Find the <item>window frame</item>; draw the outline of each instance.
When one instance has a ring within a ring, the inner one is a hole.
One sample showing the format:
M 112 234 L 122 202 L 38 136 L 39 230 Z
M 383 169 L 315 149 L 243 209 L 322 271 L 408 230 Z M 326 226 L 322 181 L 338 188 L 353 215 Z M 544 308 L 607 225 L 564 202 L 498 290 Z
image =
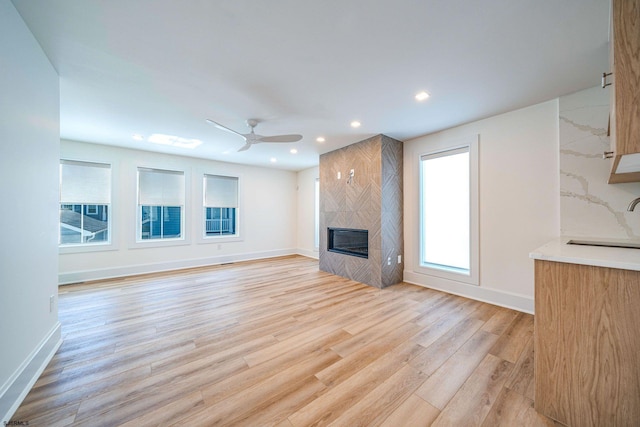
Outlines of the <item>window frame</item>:
M 320 179 L 315 177 L 314 188 L 314 250 L 319 252 L 320 240 Z
M 107 206 L 108 210 L 108 240 L 102 242 L 88 243 L 77 243 L 61 244 L 58 237 L 58 250 L 59 254 L 67 254 L 91 252 L 97 252 L 117 250 L 117 238 L 114 214 L 116 208 L 118 204 L 114 194 L 114 177 L 118 176 L 117 166 L 113 162 L 102 160 L 81 159 L 68 157 L 60 157 L 59 168 L 59 184 L 60 192 L 62 189 L 62 166 L 63 162 L 86 164 L 90 165 L 95 164 L 101 167 L 107 167 L 110 171 L 110 186 L 109 191 L 110 203 L 103 204 L 99 203 L 71 203 L 67 202 L 63 203 L 60 201 L 61 195 L 58 198 L 58 210 L 59 214 L 63 206 L 69 206 L 80 205 L 84 206 L 93 205 Z
M 416 241 L 417 245 L 414 266 L 415 271 L 423 274 L 473 285 L 479 285 L 479 159 L 478 134 L 462 139 L 435 144 L 430 150 L 419 154 L 418 161 L 418 223 L 419 235 Z M 443 153 L 459 150 L 468 148 L 469 158 L 469 249 L 469 273 L 445 266 L 440 267 L 423 263 L 423 208 L 423 193 L 422 166 L 424 157 L 433 157 Z
M 181 168 L 157 166 L 148 166 L 138 165 L 135 169 L 136 190 L 135 195 L 135 224 L 134 228 L 135 232 L 132 248 L 142 248 L 189 245 L 190 243 L 188 235 L 187 218 L 189 211 L 189 176 L 188 171 Z M 167 173 L 182 175 L 183 179 L 184 204 L 179 206 L 181 208 L 180 219 L 180 237 L 166 238 L 142 239 L 142 206 L 161 206 L 163 209 L 167 207 L 174 207 L 177 205 L 156 205 L 146 204 L 142 205 L 140 202 L 140 171 L 156 171 L 160 173 L 166 172 Z
M 202 185 L 202 220 L 200 221 L 201 227 L 201 237 L 203 241 L 215 241 L 216 243 L 225 242 L 237 242 L 240 238 L 241 213 L 240 204 L 240 177 L 236 175 L 225 174 L 221 173 L 211 173 L 203 172 L 201 181 Z M 207 235 L 207 209 L 212 208 L 224 209 L 230 207 L 226 206 L 206 206 L 207 184 L 207 176 L 226 178 L 231 178 L 236 180 L 236 203 L 234 219 L 235 223 L 235 234 L 213 235 Z
M 196 172 L 193 180 L 197 180 L 197 185 L 200 186 L 200 207 L 197 211 L 197 217 L 194 231 L 197 237 L 197 242 L 201 244 L 220 244 L 230 242 L 237 242 L 244 241 L 243 231 L 244 227 L 243 214 L 243 178 L 242 174 L 232 173 L 228 173 L 224 171 L 212 171 L 204 168 Z M 207 208 L 205 204 L 206 188 L 205 181 L 207 176 L 217 176 L 227 178 L 233 178 L 237 180 L 237 203 L 235 215 L 235 234 L 231 235 L 216 235 L 206 236 L 206 212 Z M 218 249 L 223 248 L 220 245 Z

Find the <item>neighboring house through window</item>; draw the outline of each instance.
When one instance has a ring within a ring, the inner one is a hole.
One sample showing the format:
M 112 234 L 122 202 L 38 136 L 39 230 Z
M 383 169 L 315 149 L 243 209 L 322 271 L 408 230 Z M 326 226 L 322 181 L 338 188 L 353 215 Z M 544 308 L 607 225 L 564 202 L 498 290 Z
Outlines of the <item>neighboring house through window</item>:
M 60 217 L 59 240 L 60 246 L 69 246 L 103 244 L 110 244 L 111 168 L 109 164 L 67 160 L 60 160 Z
M 139 241 L 163 239 L 182 239 L 184 235 L 184 228 L 183 213 L 185 202 L 185 181 L 184 172 L 144 168 L 138 168 L 138 214 L 137 235 Z
M 204 174 L 204 193 L 203 198 L 205 223 L 204 224 L 204 237 L 210 237 L 222 236 L 226 237 L 238 235 L 238 178 L 234 177 Z

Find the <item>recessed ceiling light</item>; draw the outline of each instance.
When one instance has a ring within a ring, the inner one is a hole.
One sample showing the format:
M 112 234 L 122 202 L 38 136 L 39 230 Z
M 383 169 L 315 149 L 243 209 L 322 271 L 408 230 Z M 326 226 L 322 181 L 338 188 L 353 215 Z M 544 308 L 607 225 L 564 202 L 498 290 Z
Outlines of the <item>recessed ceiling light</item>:
M 145 139 L 143 135 L 139 134 L 133 134 L 132 137 L 134 140 L 139 141 L 143 141 Z
M 320 143 L 325 142 L 325 138 L 321 136 L 319 137 L 318 138 L 317 136 L 316 141 Z
M 271 159 L 270 157 L 270 162 L 272 163 L 276 163 L 277 161 L 278 160 L 274 157 L 272 157 Z
M 298 150 L 294 148 L 293 147 L 290 151 L 290 153 L 295 154 L 299 151 Z
M 423 101 L 429 98 L 430 96 L 427 92 L 423 91 L 421 91 L 415 95 L 415 99 L 418 101 Z
M 352 128 L 359 128 L 361 126 L 361 122 L 360 122 L 356 120 L 355 120 L 350 123 L 350 124 Z
M 202 141 L 195 139 L 189 139 L 171 135 L 159 134 L 152 134 L 148 139 L 148 141 L 154 143 L 162 145 L 167 145 L 176 147 L 181 148 L 187 148 L 192 149 L 202 144 Z

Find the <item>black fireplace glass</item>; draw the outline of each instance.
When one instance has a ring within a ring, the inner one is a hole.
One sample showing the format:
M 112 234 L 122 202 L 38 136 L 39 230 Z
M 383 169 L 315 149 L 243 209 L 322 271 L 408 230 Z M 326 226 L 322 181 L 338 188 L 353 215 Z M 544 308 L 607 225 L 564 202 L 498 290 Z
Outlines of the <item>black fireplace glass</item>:
M 334 252 L 359 257 L 364 258 L 368 258 L 368 230 L 339 228 L 328 228 L 328 244 L 327 251 Z

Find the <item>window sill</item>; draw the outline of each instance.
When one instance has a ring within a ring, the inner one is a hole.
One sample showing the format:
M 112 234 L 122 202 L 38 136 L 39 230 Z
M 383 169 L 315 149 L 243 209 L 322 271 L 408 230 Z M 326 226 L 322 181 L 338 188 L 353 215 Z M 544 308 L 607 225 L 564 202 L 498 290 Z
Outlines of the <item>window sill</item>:
M 60 255 L 65 254 L 71 254 L 92 252 L 115 251 L 119 249 L 113 242 L 111 243 L 83 245 L 82 244 L 74 245 L 66 245 L 58 247 Z
M 241 236 L 237 235 L 231 236 L 204 236 L 199 238 L 198 244 L 213 244 L 220 243 L 235 242 L 239 242 L 245 240 Z
M 191 244 L 190 240 L 185 238 L 183 239 L 159 239 L 139 240 L 135 241 L 131 246 L 130 244 L 130 249 L 140 249 L 164 247 L 187 246 Z
M 425 264 L 426 265 L 420 265 L 415 268 L 415 272 L 421 274 L 450 280 L 466 284 L 477 286 L 479 285 L 479 281 L 477 275 L 471 274 L 471 271 L 465 271 L 458 269 L 442 267 L 442 268 L 431 267 Z

